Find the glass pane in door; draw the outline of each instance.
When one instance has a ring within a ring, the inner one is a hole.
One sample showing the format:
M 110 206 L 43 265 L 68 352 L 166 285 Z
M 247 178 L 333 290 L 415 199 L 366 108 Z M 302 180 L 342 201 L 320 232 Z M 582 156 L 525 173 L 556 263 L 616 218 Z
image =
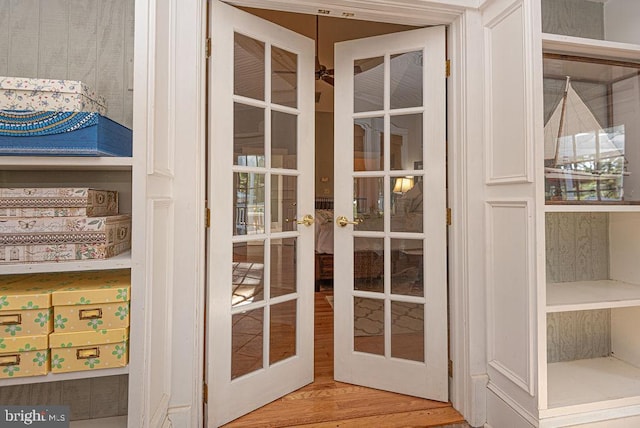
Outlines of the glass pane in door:
M 297 227 L 296 219 L 297 213 L 297 196 L 298 189 L 296 176 L 273 174 L 271 177 L 271 232 L 294 231 Z
M 234 165 L 257 167 L 265 167 L 265 145 L 264 124 L 265 110 L 262 108 L 251 106 L 240 103 L 234 103 Z
M 232 348 L 231 371 L 231 380 L 263 368 L 263 337 L 264 307 L 259 309 L 251 310 L 232 315 Z
M 373 118 L 362 118 L 354 120 L 354 171 L 380 171 L 384 170 L 384 119 L 381 117 Z
M 265 43 L 254 39 L 239 33 L 234 33 L 234 94 L 259 100 L 265 100 Z
M 270 364 L 274 364 L 285 359 L 296 355 L 296 320 L 297 300 L 291 300 L 286 302 L 271 306 L 270 323 L 270 356 L 269 360 Z
M 272 151 L 271 168 L 278 168 L 297 169 L 297 116 L 292 114 L 275 111 L 271 112 L 271 128 L 272 132 L 271 143 Z
M 367 177 L 365 178 L 354 178 L 353 216 L 358 219 L 359 223 L 354 226 L 354 230 L 363 231 L 384 231 L 384 202 L 383 177 Z
M 233 243 L 232 291 L 232 307 L 245 305 L 263 300 L 264 296 L 264 241 L 248 241 L 250 242 Z
M 384 355 L 384 300 L 358 297 L 354 297 L 354 351 L 369 353 L 379 355 Z
M 380 238 L 354 237 L 354 247 L 353 262 L 354 290 L 359 290 L 376 292 L 380 293 L 384 293 L 384 240 Z
M 297 238 L 286 238 L 284 239 L 272 239 L 271 242 L 270 256 L 271 260 L 270 267 L 270 289 L 272 298 L 294 293 L 297 291 Z
M 421 50 L 412 52 L 390 55 L 390 103 L 392 109 L 396 109 L 423 106 L 423 53 Z
M 271 53 L 272 60 L 271 69 L 272 69 L 271 86 L 272 95 L 271 100 L 274 103 L 290 107 L 297 107 L 297 55 L 280 48 L 272 46 Z
M 423 241 L 418 239 L 397 239 L 391 238 L 391 294 L 410 296 L 424 296 L 424 278 Z
M 375 57 L 371 58 L 359 59 L 354 61 L 354 112 L 378 111 L 384 109 L 384 57 Z
M 421 170 L 423 167 L 423 113 L 414 114 L 392 115 L 390 119 L 391 132 L 390 137 L 390 170 Z
M 391 356 L 395 358 L 399 358 L 416 361 L 423 362 L 425 350 L 424 343 L 424 304 L 393 301 L 391 303 L 391 316 L 392 320 L 391 331 Z

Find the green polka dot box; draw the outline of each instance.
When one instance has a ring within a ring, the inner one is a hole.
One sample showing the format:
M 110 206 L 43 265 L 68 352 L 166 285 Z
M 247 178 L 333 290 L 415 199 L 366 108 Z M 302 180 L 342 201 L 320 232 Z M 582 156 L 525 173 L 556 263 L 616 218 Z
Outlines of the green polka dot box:
M 50 369 L 50 364 L 48 348 L 48 335 L 39 335 L 37 336 L 16 336 L 0 338 L 0 379 L 7 379 L 20 377 L 46 375 Z
M 105 329 L 86 331 L 54 332 L 49 335 L 49 342 L 52 373 L 60 373 L 122 367 L 128 365 L 128 328 L 120 328 L 118 329 Z

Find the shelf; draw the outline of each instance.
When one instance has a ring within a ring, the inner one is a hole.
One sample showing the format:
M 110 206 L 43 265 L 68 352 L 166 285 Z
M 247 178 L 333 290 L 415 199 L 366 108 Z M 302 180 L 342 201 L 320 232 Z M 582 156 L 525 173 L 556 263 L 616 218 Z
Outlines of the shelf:
M 605 357 L 554 363 L 549 364 L 547 369 L 548 383 L 548 410 L 540 412 L 546 416 L 551 416 L 555 413 L 551 409 L 565 408 L 562 412 L 566 412 L 568 406 L 581 406 L 576 411 L 610 407 L 612 400 L 640 401 L 640 369 L 613 357 Z
M 66 373 L 50 373 L 44 376 L 38 376 L 20 377 L 9 379 L 0 379 L 0 387 L 29 384 L 63 381 L 80 379 L 100 377 L 121 375 L 129 373 L 129 366 L 106 369 L 81 371 Z
M 638 285 L 612 280 L 600 280 L 598 281 L 587 281 L 556 283 L 551 283 L 547 284 L 547 313 L 599 309 L 640 306 L 640 285 Z
M 576 37 L 544 33 L 542 35 L 542 47 L 545 52 L 553 52 L 581 56 L 586 56 L 613 59 L 611 60 L 638 62 L 640 50 L 640 45 Z
M 73 421 L 70 422 L 70 428 L 127 428 L 127 416 L 117 416 L 115 417 L 102 418 L 96 419 L 92 419 Z
M 545 205 L 545 212 L 640 212 L 640 205 L 623 205 L 605 204 L 601 205 L 591 204 L 580 205 L 576 204 L 552 204 L 550 205 Z
M 131 259 L 131 252 L 127 251 L 114 257 L 107 259 L 68 261 L 35 263 L 7 264 L 1 264 L 0 268 L 3 274 L 45 273 L 49 272 L 84 271 L 93 270 L 102 270 L 131 268 L 132 264 Z
M 133 164 L 133 158 L 129 157 L 69 157 L 47 156 L 0 156 L 0 169 L 5 170 L 14 169 L 18 169 L 22 170 L 27 169 L 54 169 L 77 170 L 130 170 Z

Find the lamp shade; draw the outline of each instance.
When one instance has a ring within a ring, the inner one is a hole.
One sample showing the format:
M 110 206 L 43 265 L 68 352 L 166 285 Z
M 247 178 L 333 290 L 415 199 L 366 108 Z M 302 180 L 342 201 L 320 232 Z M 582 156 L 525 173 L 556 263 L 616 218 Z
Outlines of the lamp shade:
M 405 193 L 410 190 L 413 186 L 413 180 L 412 178 L 404 177 L 400 177 L 396 178 L 393 190 L 394 193 Z

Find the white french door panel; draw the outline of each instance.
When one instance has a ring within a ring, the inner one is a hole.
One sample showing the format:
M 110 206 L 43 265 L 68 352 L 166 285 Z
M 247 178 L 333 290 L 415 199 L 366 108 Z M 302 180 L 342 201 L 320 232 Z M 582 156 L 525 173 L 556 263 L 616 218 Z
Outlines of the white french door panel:
M 445 27 L 432 27 L 422 29 L 339 43 L 335 46 L 335 183 L 335 218 L 343 216 L 352 223 L 342 226 L 335 224 L 334 298 L 335 302 L 335 380 L 442 401 L 448 401 L 446 234 L 446 122 Z
M 303 216 L 314 214 L 314 41 L 218 1 L 213 0 L 210 7 L 212 50 L 210 72 L 209 163 L 208 196 L 212 222 L 208 235 L 208 299 L 207 376 L 209 387 L 208 426 L 222 425 L 313 381 L 314 227 L 310 224 L 302 224 Z

